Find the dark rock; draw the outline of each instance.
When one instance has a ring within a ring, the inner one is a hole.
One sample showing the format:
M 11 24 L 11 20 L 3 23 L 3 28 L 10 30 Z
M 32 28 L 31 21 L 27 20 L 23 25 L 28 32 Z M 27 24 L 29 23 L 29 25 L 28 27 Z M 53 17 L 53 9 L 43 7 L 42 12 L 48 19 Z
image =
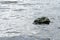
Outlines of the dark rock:
M 40 17 L 42 18 L 38 18 L 35 20 L 34 21 L 33 25 L 34 24 L 49 24 L 50 22 L 50 20 L 46 17 Z

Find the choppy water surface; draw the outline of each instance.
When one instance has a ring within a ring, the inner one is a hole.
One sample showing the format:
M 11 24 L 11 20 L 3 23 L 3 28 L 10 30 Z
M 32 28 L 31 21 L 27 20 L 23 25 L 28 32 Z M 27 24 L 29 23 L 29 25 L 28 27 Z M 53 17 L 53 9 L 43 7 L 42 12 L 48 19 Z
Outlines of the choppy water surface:
M 59 33 L 60 29 L 60 1 L 58 0 L 17 0 L 15 1 L 0 1 L 0 40 L 60 40 L 60 31 Z M 50 25 L 36 25 L 32 24 L 35 19 L 39 17 L 41 17 L 44 16 L 48 17 L 51 21 Z

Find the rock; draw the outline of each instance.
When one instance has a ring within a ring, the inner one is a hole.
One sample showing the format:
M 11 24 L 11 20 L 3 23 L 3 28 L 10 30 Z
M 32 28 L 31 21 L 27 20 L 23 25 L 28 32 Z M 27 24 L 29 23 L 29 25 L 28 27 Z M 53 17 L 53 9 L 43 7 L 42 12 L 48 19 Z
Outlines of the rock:
M 49 24 L 50 22 L 50 20 L 46 17 L 40 17 L 42 18 L 38 18 L 35 20 L 34 21 L 33 25 L 34 24 Z

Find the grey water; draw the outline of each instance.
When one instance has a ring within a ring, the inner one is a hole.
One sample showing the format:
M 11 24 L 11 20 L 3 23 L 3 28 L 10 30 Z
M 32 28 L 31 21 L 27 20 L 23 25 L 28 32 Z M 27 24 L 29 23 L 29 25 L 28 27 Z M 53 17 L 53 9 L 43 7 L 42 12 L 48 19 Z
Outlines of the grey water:
M 0 0 L 0 40 L 60 40 L 60 31 L 59 33 L 60 29 L 60 0 L 18 0 L 12 1 L 8 0 L 10 1 L 7 0 L 3 1 L 5 0 Z M 33 22 L 36 18 L 41 17 L 43 16 L 48 17 L 50 19 L 51 23 L 48 25 L 34 25 Z

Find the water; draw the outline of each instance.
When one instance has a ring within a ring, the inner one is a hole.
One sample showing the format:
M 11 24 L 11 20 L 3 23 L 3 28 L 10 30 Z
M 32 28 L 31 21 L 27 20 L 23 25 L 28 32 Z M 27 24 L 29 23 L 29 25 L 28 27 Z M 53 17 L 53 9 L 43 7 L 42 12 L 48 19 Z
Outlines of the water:
M 13 2 L 11 1 L 7 1 L 9 2 L 5 1 L 0 1 L 0 40 L 60 40 L 60 31 L 59 33 L 60 29 L 60 10 L 59 12 L 60 8 L 60 1 L 58 0 L 18 0 L 14 1 Z M 52 22 L 48 25 L 34 25 L 33 22 L 36 18 L 41 17 L 44 16 L 48 17 L 51 21 Z

